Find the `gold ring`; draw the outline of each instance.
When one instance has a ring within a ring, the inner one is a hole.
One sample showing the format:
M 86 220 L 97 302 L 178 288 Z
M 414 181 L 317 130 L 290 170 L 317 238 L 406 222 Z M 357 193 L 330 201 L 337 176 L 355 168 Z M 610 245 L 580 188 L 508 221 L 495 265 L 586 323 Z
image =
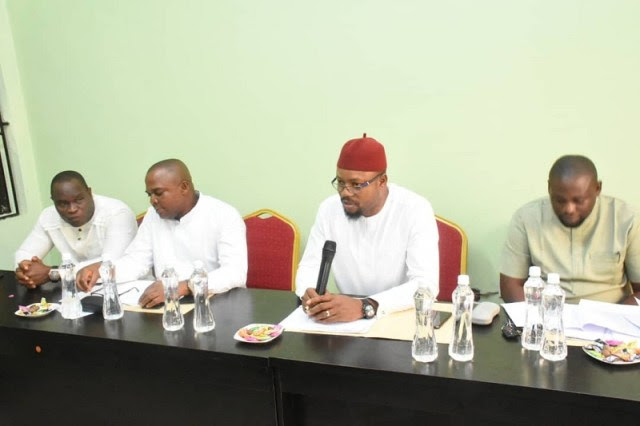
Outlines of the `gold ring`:
M 325 310 L 326 318 L 329 318 L 331 315 L 329 310 L 327 310 L 326 312 Z

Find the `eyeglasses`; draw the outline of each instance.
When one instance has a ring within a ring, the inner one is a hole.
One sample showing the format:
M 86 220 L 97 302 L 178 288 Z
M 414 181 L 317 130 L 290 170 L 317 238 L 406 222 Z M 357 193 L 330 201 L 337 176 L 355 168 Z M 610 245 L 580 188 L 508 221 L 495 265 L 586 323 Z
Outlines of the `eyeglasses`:
M 371 179 L 362 183 L 349 185 L 342 181 L 338 181 L 338 177 L 335 177 L 331 182 L 332 186 L 339 192 L 346 190 L 353 194 L 357 193 L 368 186 L 377 179 L 384 175 L 384 172 L 377 175 Z
M 105 289 L 101 288 L 99 290 L 95 290 L 88 295 L 92 296 L 94 295 L 99 296 L 103 296 L 104 298 L 103 290 Z M 121 293 L 118 293 L 118 296 L 122 296 L 132 291 L 139 292 L 139 289 L 135 287 L 133 287 Z

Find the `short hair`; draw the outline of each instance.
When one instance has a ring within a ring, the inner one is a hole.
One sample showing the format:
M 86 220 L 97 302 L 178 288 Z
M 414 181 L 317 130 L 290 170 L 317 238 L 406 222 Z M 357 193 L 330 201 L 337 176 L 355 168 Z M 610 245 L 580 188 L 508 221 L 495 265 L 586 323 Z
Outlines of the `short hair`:
M 167 159 L 158 162 L 154 164 L 148 169 L 147 174 L 160 169 L 169 170 L 178 176 L 181 180 L 185 180 L 190 183 L 192 183 L 192 178 L 190 172 L 188 168 L 184 162 L 178 159 Z
M 593 162 L 587 157 L 580 155 L 565 155 L 556 160 L 550 170 L 549 175 L 549 180 L 555 179 L 559 179 L 561 180 L 578 176 L 589 175 L 593 177 L 596 182 L 598 178 L 597 170 Z
M 60 172 L 53 177 L 50 188 L 51 193 L 53 193 L 53 188 L 55 184 L 72 181 L 77 181 L 81 184 L 83 188 L 88 189 L 88 186 L 83 176 L 80 173 L 70 170 Z

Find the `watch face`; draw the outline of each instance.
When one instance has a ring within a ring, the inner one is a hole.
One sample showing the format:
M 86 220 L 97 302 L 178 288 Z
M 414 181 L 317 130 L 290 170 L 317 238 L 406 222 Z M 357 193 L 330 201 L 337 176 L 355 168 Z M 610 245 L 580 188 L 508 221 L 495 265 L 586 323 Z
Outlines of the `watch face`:
M 370 319 L 371 317 L 372 319 L 375 314 L 373 306 L 369 304 L 366 304 L 364 307 L 364 314 L 365 318 Z
M 51 269 L 49 272 L 49 279 L 54 282 L 59 280 L 60 279 L 60 275 L 58 269 Z

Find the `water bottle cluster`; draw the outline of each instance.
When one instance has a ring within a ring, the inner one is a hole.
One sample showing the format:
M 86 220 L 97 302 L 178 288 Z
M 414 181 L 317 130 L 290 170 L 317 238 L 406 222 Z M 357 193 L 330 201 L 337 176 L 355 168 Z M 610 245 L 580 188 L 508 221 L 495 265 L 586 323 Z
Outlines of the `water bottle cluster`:
M 215 327 L 215 322 L 209 301 L 208 282 L 208 276 L 202 261 L 195 261 L 193 272 L 189 280 L 189 288 L 193 291 L 194 301 L 194 313 L 193 326 L 195 331 L 201 333 L 212 331 Z M 178 292 L 178 277 L 173 265 L 168 264 L 162 273 L 161 280 L 164 289 L 165 301 L 162 321 L 164 329 L 171 331 L 182 329 L 184 325 L 184 319 L 180 306 L 180 296 Z M 82 308 L 75 281 L 75 266 L 69 254 L 63 254 L 63 259 L 60 271 L 62 286 L 62 294 L 61 311 L 63 318 L 74 319 L 82 316 Z M 120 302 L 116 282 L 115 267 L 110 257 L 104 256 L 99 270 L 103 285 L 103 316 L 105 320 L 116 320 L 122 318 L 124 313 Z
M 535 351 L 539 351 L 542 358 L 552 361 L 559 361 L 565 359 L 567 355 L 567 347 L 562 318 L 565 294 L 560 285 L 559 275 L 555 273 L 548 273 L 546 286 L 541 276 L 541 271 L 539 267 L 533 265 L 529 270 L 529 277 L 524 285 L 524 292 L 526 308 L 526 314 L 521 341 L 523 348 Z
M 210 331 L 215 328 L 215 322 L 209 301 L 208 286 L 208 276 L 202 261 L 195 261 L 193 272 L 189 280 L 189 285 L 194 297 L 194 309 L 193 326 L 195 331 L 202 333 Z M 184 325 L 184 318 L 180 308 L 180 303 L 178 291 L 178 278 L 175 270 L 172 265 L 167 265 L 161 276 L 161 280 L 163 284 L 165 297 L 163 316 L 163 326 L 165 330 L 172 331 L 181 329 Z
M 458 280 L 458 285 L 452 294 L 454 323 L 452 336 L 449 346 L 448 353 L 451 358 L 458 361 L 468 361 L 473 359 L 474 351 L 472 332 L 472 314 L 474 299 L 474 295 L 471 289 L 468 275 L 459 275 Z M 420 286 L 414 296 L 416 312 L 416 331 L 412 346 L 412 357 L 418 362 L 431 362 L 437 359 L 438 349 L 433 326 L 433 303 L 435 298 L 429 288 L 425 286 Z
M 541 276 L 540 267 L 532 266 L 529 270 L 529 277 L 524 286 L 526 314 L 521 341 L 522 346 L 528 350 L 539 351 L 542 358 L 552 361 L 560 361 L 567 357 L 567 347 L 562 317 L 565 298 L 565 293 L 560 286 L 559 274 L 548 273 L 546 286 Z M 458 278 L 458 285 L 452 295 L 454 321 L 452 335 L 448 350 L 449 356 L 456 361 L 469 361 L 473 359 L 474 351 L 472 332 L 472 318 L 474 295 L 469 285 L 469 277 L 461 274 Z M 437 359 L 438 353 L 432 318 L 432 309 L 435 299 L 428 287 L 420 286 L 414 296 L 416 315 L 416 330 L 412 346 L 412 358 L 420 362 L 431 362 Z

